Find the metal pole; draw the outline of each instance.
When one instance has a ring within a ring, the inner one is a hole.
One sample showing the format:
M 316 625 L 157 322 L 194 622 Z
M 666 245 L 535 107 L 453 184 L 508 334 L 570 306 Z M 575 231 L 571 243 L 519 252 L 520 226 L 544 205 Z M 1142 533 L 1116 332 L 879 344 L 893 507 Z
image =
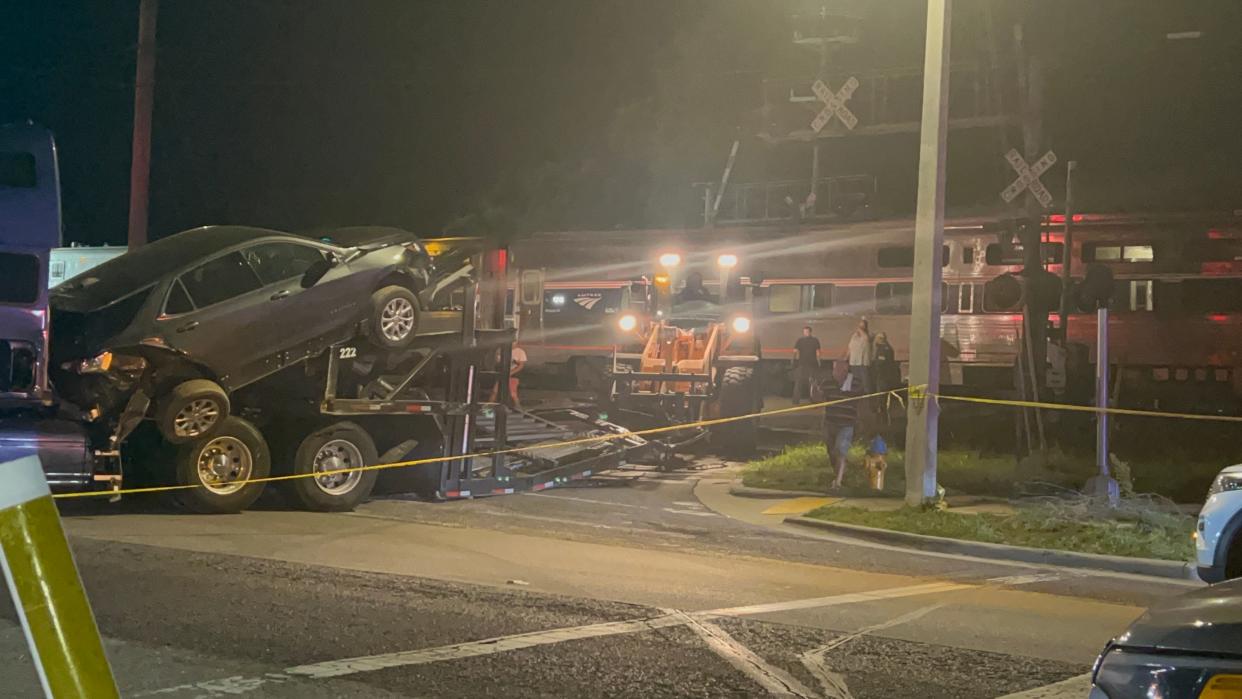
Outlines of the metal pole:
M 913 506 L 926 504 L 937 497 L 936 471 L 938 432 L 938 405 L 933 395 L 939 392 L 941 281 L 947 145 L 951 0 L 928 0 L 928 10 L 920 149 L 919 183 L 915 237 L 915 263 L 912 295 L 911 340 L 909 382 L 912 387 L 922 387 L 930 397 L 919 398 L 918 391 L 913 391 L 908 406 L 906 449 L 906 503 Z
M 1073 234 L 1072 228 L 1073 220 L 1073 210 L 1072 187 L 1073 174 L 1076 167 L 1076 161 L 1070 160 L 1067 164 L 1065 193 L 1063 250 L 1061 279 L 1062 283 L 1062 292 L 1059 316 L 1061 333 L 1067 349 L 1069 340 L 1068 327 L 1071 293 L 1071 269 Z
M 1108 435 L 1108 414 L 1102 411 L 1097 414 L 1097 428 L 1096 441 L 1098 474 L 1087 481 L 1086 488 L 1088 494 L 1106 499 L 1110 506 L 1115 507 L 1119 504 L 1120 496 L 1119 483 L 1110 475 Z M 1097 408 L 1107 408 L 1109 403 L 1108 390 L 1109 382 L 1108 309 L 1105 305 L 1097 310 L 1096 402 Z
M 1096 406 L 1102 408 L 1108 407 L 1109 367 L 1108 329 L 1109 313 L 1107 306 L 1097 309 L 1097 346 L 1096 369 Z M 1097 415 L 1097 433 L 1096 438 L 1097 464 L 1100 476 L 1109 477 L 1108 453 L 1108 414 L 1100 411 Z
M 148 236 L 149 184 L 152 120 L 156 51 L 156 23 L 158 11 L 158 0 L 141 0 L 140 4 L 132 145 L 130 205 L 128 228 L 128 246 L 133 249 L 146 243 Z
M 714 224 L 717 218 L 722 198 L 729 183 L 730 176 L 736 160 L 740 145 L 740 140 L 735 140 L 732 145 L 729 157 L 722 175 L 721 183 L 710 212 L 711 223 Z
M 46 697 L 88 697 L 113 698 L 119 696 L 92 611 L 84 591 L 38 456 L 30 456 L 0 465 L 0 471 L 6 475 L 0 485 L 0 564 L 27 640 Z

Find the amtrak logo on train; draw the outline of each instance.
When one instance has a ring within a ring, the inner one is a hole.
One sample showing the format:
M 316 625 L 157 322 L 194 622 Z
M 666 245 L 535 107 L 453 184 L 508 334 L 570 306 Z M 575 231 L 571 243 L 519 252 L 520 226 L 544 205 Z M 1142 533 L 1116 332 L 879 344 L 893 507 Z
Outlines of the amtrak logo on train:
M 586 310 L 592 310 L 602 299 L 602 294 L 596 293 L 589 293 L 587 294 L 579 294 L 574 298 L 574 302 Z

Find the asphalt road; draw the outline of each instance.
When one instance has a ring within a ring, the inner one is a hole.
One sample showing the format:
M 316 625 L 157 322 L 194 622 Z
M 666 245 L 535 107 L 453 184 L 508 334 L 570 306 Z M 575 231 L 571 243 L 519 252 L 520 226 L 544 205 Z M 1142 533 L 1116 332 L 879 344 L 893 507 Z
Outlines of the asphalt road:
M 762 513 L 774 503 L 741 501 L 727 495 L 728 470 L 709 463 L 700 471 L 668 475 L 640 470 L 613 474 L 561 491 L 459 502 L 373 501 L 351 515 L 289 512 L 276 503 L 235 517 L 200 517 L 168 513 L 143 503 L 66 509 L 66 527 L 125 696 L 429 697 L 526 696 L 755 697 L 996 697 L 1082 676 L 1100 646 L 1155 599 L 1187 589 L 1173 582 L 994 563 L 841 541 L 780 525 L 778 517 Z M 37 696 L 37 684 L 10 609 L 0 608 L 0 661 L 6 669 L 3 696 Z

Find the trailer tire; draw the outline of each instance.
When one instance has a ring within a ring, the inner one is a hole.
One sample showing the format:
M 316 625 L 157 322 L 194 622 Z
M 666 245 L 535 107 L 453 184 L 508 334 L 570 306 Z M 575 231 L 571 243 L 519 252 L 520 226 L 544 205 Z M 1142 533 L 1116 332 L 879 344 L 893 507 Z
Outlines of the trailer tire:
M 167 441 L 173 444 L 182 444 L 210 436 L 216 432 L 230 415 L 231 405 L 228 395 L 220 385 L 213 381 L 205 379 L 191 379 L 178 384 L 158 401 L 156 420 L 160 432 Z
M 418 302 L 413 292 L 403 286 L 391 285 L 375 291 L 372 296 L 370 317 L 368 324 L 369 336 L 373 343 L 384 349 L 394 350 L 407 348 L 416 336 L 420 318 Z
M 759 402 L 757 381 L 753 369 L 749 367 L 730 367 L 725 370 L 722 379 L 719 394 L 719 413 L 722 418 L 735 417 L 754 413 Z M 746 458 L 754 453 L 757 437 L 757 419 L 738 420 L 723 424 L 713 428 L 711 437 L 713 442 L 721 451 L 723 455 L 735 458 Z
M 278 488 L 291 504 L 307 510 L 321 512 L 351 511 L 369 496 L 377 481 L 378 471 L 372 470 L 317 477 L 308 474 L 371 465 L 378 463 L 378 453 L 373 440 L 363 428 L 353 422 L 338 422 L 311 433 L 302 440 L 293 459 L 292 473 L 304 477 L 280 482 Z
M 194 440 L 181 446 L 174 456 L 173 480 L 175 485 L 192 487 L 171 492 L 175 504 L 188 511 L 205 514 L 223 514 L 240 512 L 254 503 L 263 491 L 265 483 L 249 483 L 245 481 L 269 477 L 271 461 L 270 451 L 264 438 L 257 428 L 247 421 L 236 417 L 227 417 L 212 435 Z

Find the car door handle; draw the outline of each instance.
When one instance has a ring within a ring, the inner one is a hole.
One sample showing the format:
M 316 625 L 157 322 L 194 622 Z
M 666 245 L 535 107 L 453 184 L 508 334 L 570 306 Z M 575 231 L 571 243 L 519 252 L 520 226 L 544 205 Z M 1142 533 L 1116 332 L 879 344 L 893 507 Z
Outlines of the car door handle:
M 177 328 L 175 332 L 181 333 L 188 332 L 196 329 L 199 325 L 199 321 L 192 321 Z
M 285 298 L 289 296 L 291 292 L 288 290 L 282 290 L 272 294 L 268 299 L 274 301 Z

